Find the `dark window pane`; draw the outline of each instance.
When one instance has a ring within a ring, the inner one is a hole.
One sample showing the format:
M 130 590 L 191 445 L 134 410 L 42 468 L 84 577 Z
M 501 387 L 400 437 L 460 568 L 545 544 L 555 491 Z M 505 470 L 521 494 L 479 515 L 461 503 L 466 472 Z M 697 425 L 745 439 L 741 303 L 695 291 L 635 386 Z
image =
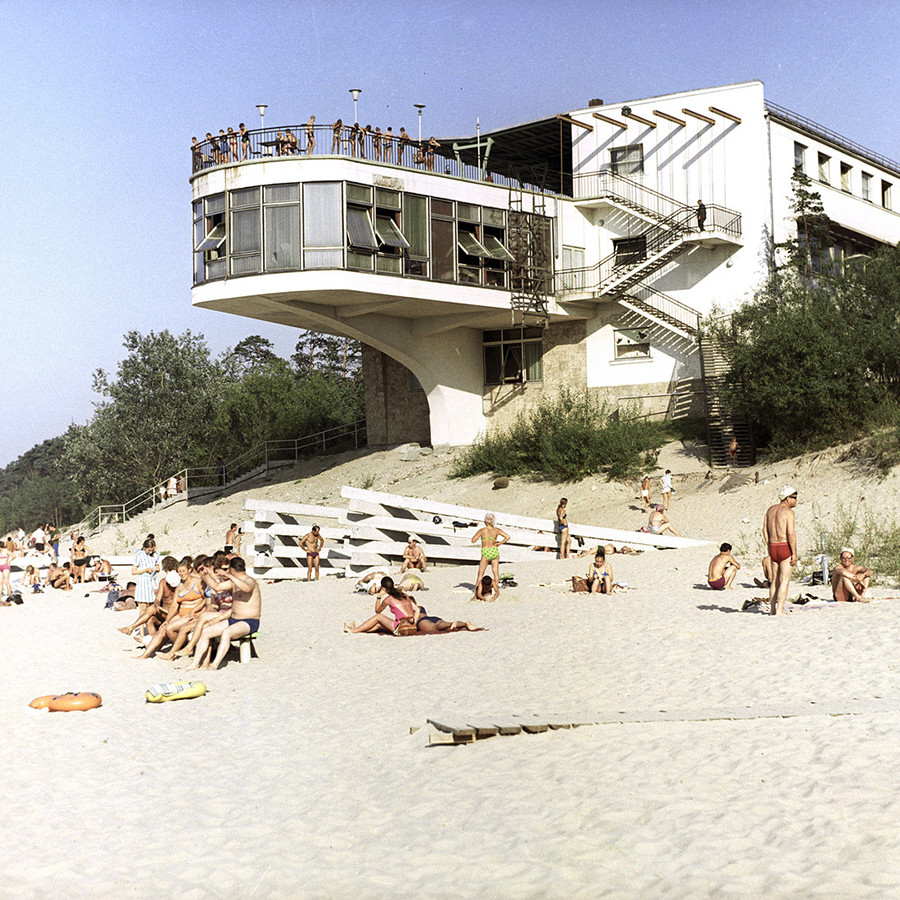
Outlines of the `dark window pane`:
M 454 279 L 454 263 L 456 255 L 456 244 L 454 234 L 454 222 L 432 219 L 432 249 L 433 277 L 438 280 L 450 281 Z

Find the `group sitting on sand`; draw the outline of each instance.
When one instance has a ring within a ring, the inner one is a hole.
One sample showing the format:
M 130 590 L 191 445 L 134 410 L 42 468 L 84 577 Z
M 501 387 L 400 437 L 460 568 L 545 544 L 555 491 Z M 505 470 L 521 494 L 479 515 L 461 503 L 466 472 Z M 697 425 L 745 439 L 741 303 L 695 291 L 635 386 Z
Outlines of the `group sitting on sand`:
M 183 656 L 193 656 L 193 663 L 187 669 L 206 667 L 217 669 L 222 663 L 232 642 L 259 630 L 261 599 L 259 585 L 246 571 L 246 564 L 240 556 L 220 552 L 212 556 L 184 557 L 180 562 L 170 555 L 159 561 L 154 540 L 149 537 L 135 556 L 132 572 L 137 578 L 136 597 L 139 613 L 134 623 L 118 630 L 135 638 L 146 650 L 138 659 L 146 659 L 156 654 L 162 659 L 170 660 Z M 212 658 L 210 642 L 219 638 L 217 654 Z M 167 653 L 157 653 L 166 641 L 172 642 Z M 164 577 L 156 585 L 156 574 L 160 569 Z M 147 628 L 147 637 L 141 635 L 140 628 Z
M 401 636 L 420 634 L 446 633 L 465 630 L 470 631 L 485 630 L 475 626 L 470 622 L 457 621 L 449 622 L 437 617 L 428 615 L 427 611 L 396 585 L 390 576 L 384 576 L 381 580 L 375 604 L 375 614 L 359 626 L 354 622 L 344 623 L 344 630 L 348 633 L 372 633 L 381 632 Z M 389 614 L 384 611 L 390 609 Z

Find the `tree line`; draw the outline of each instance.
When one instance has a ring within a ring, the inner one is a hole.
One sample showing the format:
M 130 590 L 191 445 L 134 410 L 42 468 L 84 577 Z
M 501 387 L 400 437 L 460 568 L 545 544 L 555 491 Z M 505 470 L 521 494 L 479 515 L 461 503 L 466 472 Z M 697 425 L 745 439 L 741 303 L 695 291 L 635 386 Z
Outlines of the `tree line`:
M 360 344 L 349 339 L 302 331 L 291 359 L 279 358 L 269 340 L 257 335 L 250 336 L 214 359 L 202 335 L 187 331 L 177 336 L 167 330 L 142 334 L 134 330 L 123 335 L 126 354 L 113 374 L 99 369 L 93 375 L 93 389 L 99 396 L 91 419 L 31 448 L 0 471 L 0 532 L 45 522 L 64 524 L 78 521 L 99 504 L 123 502 L 185 467 L 217 465 L 232 459 L 259 442 L 297 437 L 356 421 L 364 416 Z

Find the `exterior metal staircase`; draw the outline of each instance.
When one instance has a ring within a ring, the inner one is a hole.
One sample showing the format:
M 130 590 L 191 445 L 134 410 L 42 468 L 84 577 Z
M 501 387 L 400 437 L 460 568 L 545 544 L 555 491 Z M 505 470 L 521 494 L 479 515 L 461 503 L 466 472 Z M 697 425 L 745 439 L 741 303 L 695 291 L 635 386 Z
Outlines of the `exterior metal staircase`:
M 696 339 L 699 331 L 700 315 L 697 311 L 649 285 L 642 284 L 618 298 L 620 304 L 625 307 L 665 326 L 670 330 L 690 339 Z
M 701 375 L 706 398 L 709 459 L 711 466 L 729 467 L 733 465 L 744 467 L 753 465 L 755 461 L 755 442 L 751 422 L 745 417 L 734 414 L 728 404 L 725 388 L 725 381 L 729 366 L 728 356 L 720 344 L 706 335 L 699 338 L 701 369 Z M 737 439 L 739 447 L 735 461 L 731 460 L 729 449 L 733 438 Z

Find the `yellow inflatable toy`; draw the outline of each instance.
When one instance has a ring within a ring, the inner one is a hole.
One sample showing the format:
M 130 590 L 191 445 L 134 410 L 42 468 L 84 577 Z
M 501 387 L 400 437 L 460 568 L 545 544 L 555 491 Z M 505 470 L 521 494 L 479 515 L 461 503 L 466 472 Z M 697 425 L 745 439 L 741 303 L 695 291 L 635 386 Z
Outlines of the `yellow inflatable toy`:
M 147 689 L 145 696 L 146 702 L 157 703 L 172 700 L 194 698 L 204 695 L 208 689 L 203 682 L 188 681 L 184 682 L 162 683 Z

